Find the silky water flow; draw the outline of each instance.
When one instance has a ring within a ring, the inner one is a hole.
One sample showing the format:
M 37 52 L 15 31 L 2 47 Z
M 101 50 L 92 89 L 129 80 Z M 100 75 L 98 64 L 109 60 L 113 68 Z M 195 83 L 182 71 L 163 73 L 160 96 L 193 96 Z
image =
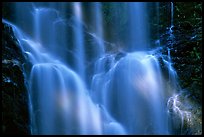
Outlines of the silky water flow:
M 17 38 L 24 55 L 27 57 L 31 64 L 30 72 L 26 74 L 27 86 L 29 92 L 30 108 L 30 120 L 31 134 L 126 134 L 170 134 L 168 124 L 168 113 L 166 92 L 165 83 L 161 70 L 158 57 L 153 55 L 151 51 L 147 51 L 148 46 L 148 31 L 145 26 L 147 23 L 147 17 L 142 16 L 146 13 L 146 4 L 138 2 L 125 4 L 128 6 L 128 17 L 130 21 L 129 29 L 130 33 L 129 43 L 127 43 L 131 50 L 123 57 L 116 61 L 116 54 L 105 53 L 105 45 L 103 39 L 103 34 L 104 30 L 102 22 L 103 22 L 102 7 L 101 3 L 96 3 L 92 4 L 96 12 L 92 18 L 96 24 L 96 31 L 89 34 L 94 36 L 97 43 L 97 59 L 95 63 L 95 68 L 91 83 L 90 89 L 88 89 L 86 79 L 87 75 L 86 68 L 86 58 L 84 32 L 83 12 L 82 3 L 78 2 L 71 3 L 16 3 L 16 23 L 11 23 L 3 19 L 3 22 L 11 25 Z M 170 51 L 167 59 L 162 59 L 169 70 L 169 77 L 173 84 L 176 80 L 176 73 L 171 64 L 170 55 Z M 68 63 L 63 61 L 66 60 L 66 51 L 70 48 L 73 43 L 73 54 L 75 54 L 74 64 L 74 68 L 69 67 Z M 72 13 L 72 34 L 67 32 L 68 24 L 69 21 L 65 18 L 66 8 L 67 4 L 71 7 Z M 68 40 L 69 36 L 74 40 L 71 44 Z M 107 62 L 109 62 L 109 68 L 107 68 Z M 174 96 L 170 98 L 174 100 Z M 180 112 L 175 106 L 174 108 Z M 29 9 L 29 11 L 23 11 Z

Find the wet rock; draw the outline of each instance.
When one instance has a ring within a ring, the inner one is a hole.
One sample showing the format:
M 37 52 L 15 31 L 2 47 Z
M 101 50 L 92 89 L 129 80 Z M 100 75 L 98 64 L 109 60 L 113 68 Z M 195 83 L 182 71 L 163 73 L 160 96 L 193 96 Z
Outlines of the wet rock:
M 169 115 L 170 119 L 169 119 L 171 127 L 172 127 L 171 132 L 174 134 L 195 135 L 202 134 L 202 122 L 198 122 L 202 120 L 202 110 L 201 112 L 202 104 L 202 62 L 201 57 L 202 59 L 202 52 L 201 54 L 202 48 L 202 32 L 199 23 L 195 26 L 190 23 L 192 22 L 185 21 L 181 21 L 173 27 L 173 31 L 174 39 L 170 39 L 169 29 L 166 33 L 161 35 L 160 39 L 161 45 L 165 45 L 158 52 L 158 56 L 162 56 L 164 59 L 168 54 L 168 49 L 170 49 L 170 53 L 172 62 L 172 65 L 176 71 L 178 76 L 178 80 L 180 88 L 186 90 L 188 94 L 184 93 L 178 96 L 178 102 L 176 104 L 179 109 L 184 112 L 188 112 L 191 114 L 190 119 L 186 116 L 183 117 L 183 124 L 181 123 L 182 119 L 178 112 L 173 111 L 172 107 L 172 101 L 169 102 L 171 105 L 169 105 Z M 161 58 L 160 63 L 164 76 L 168 76 L 168 71 L 163 62 Z
M 122 51 L 120 51 L 120 52 L 116 54 L 115 59 L 117 61 L 126 55 L 126 53 Z
M 2 130 L 3 134 L 30 134 L 29 123 L 28 99 L 28 93 L 25 84 L 25 77 L 23 73 L 23 65 L 26 61 L 19 47 L 17 39 L 16 39 L 12 30 L 12 27 L 6 24 L 2 23 L 2 29 L 3 27 L 2 34 Z
M 169 123 L 170 131 L 172 134 L 179 135 L 194 135 L 202 133 L 202 121 L 201 123 L 202 116 L 202 112 L 201 105 L 200 107 L 194 99 L 194 98 L 193 94 L 186 90 L 187 91 L 180 91 L 180 94 L 179 94 L 175 97 L 170 98 L 168 106 L 169 118 Z M 174 101 L 174 105 L 173 103 Z
M 191 22 L 185 21 L 183 23 L 182 21 L 179 25 L 179 27 L 181 27 L 183 29 L 187 30 L 191 30 L 193 26 L 189 23 Z

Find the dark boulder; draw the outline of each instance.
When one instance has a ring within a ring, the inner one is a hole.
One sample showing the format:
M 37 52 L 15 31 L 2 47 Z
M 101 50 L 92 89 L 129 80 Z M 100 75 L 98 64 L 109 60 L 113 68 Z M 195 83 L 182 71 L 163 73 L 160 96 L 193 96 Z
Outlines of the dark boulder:
M 28 97 L 28 93 L 25 84 L 25 77 L 23 69 L 23 65 L 26 61 L 20 48 L 17 40 L 15 37 L 11 26 L 7 25 L 9 24 L 2 23 L 2 133 L 5 134 L 22 134 L 26 135 L 30 134 L 29 121 Z

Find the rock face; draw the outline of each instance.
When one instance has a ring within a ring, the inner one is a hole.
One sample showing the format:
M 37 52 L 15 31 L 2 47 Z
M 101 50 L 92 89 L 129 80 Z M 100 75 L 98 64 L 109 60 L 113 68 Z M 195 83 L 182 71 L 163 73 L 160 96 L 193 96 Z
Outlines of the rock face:
M 181 90 L 186 90 L 185 94 L 181 93 L 177 98 L 178 106 L 176 102 L 177 109 L 182 112 L 183 116 L 183 120 L 178 112 L 171 112 L 171 118 L 173 130 L 173 134 L 196 135 L 202 134 L 202 76 L 202 28 L 200 23 L 196 26 L 192 26 L 187 22 L 182 22 L 172 27 L 173 35 L 168 32 L 160 36 L 160 41 L 164 46 L 160 52 L 165 56 L 169 55 L 168 54 L 168 49 L 169 49 L 172 61 L 172 65 L 176 71 L 178 76 L 178 80 Z M 186 117 L 185 112 L 189 113 L 189 117 Z M 183 124 L 179 123 L 178 121 L 183 121 Z M 183 104 L 183 108 L 181 105 L 178 104 Z
M 12 28 L 12 27 L 7 24 L 2 23 L 2 77 L 2 130 L 3 134 L 30 134 L 29 121 L 28 97 L 28 93 L 25 84 L 25 78 L 23 74 L 23 65 L 26 61 L 22 53 L 17 40 L 14 35 Z
M 181 88 L 189 90 L 195 96 L 196 100 L 199 104 L 202 104 L 202 52 L 202 36 L 201 27 L 195 27 L 189 30 L 185 30 L 186 25 L 179 25 L 181 26 L 174 27 L 173 37 L 175 38 L 171 39 L 166 38 L 170 36 L 166 35 L 168 36 L 163 35 L 161 38 L 162 43 L 167 43 L 167 45 L 163 47 L 162 53 L 167 56 L 167 49 L 170 49 L 171 59 L 172 57 L 173 67 L 176 69 L 178 76 Z

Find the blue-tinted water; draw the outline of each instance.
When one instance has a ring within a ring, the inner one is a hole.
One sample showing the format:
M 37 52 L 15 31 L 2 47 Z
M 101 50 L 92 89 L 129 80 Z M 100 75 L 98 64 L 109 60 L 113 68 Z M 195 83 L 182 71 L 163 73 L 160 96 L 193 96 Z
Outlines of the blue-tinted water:
M 168 79 L 163 78 L 158 58 L 148 51 L 149 43 L 149 33 L 147 25 L 146 7 L 146 3 L 135 2 L 126 4 L 128 11 L 129 26 L 128 27 L 130 36 L 127 45 L 131 51 L 126 53 L 117 60 L 118 54 L 105 53 L 105 39 L 103 41 L 104 31 L 108 31 L 103 26 L 102 4 L 97 2 L 91 4 L 95 12 L 91 18 L 96 22 L 94 32 L 88 32 L 93 38 L 92 40 L 97 43 L 94 51 L 96 54 L 95 66 L 92 77 L 90 89 L 88 89 L 87 81 L 87 54 L 86 50 L 87 46 L 85 40 L 87 33 L 84 26 L 83 3 L 77 2 L 69 3 L 16 3 L 16 12 L 15 14 L 16 20 L 13 24 L 6 21 L 3 21 L 13 26 L 15 34 L 25 55 L 31 63 L 32 67 L 27 76 L 30 105 L 30 125 L 32 134 L 170 134 L 168 124 L 167 99 L 174 93 L 174 87 L 177 84 L 171 84 L 172 88 L 167 89 L 165 84 Z M 172 83 L 176 83 L 176 73 L 171 64 L 170 50 L 167 59 L 163 58 L 163 61 L 169 71 L 169 79 Z M 67 52 L 71 51 L 74 56 L 73 62 L 71 62 Z M 66 17 L 67 9 L 69 6 L 70 17 Z M 182 112 L 174 105 L 175 111 Z M 169 99 L 175 101 L 176 97 Z M 74 64 L 72 68 L 70 63 Z

